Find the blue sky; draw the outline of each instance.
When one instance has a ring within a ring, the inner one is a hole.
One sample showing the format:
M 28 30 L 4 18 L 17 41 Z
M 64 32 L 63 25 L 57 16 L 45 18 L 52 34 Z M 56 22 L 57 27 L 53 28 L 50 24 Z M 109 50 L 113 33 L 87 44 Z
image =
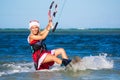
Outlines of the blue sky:
M 120 28 L 120 0 L 67 0 L 63 10 L 62 13 L 62 14 L 59 20 L 59 28 Z M 28 28 L 28 24 L 30 20 L 34 20 L 35 19 L 40 21 L 40 24 L 43 29 L 47 24 L 48 20 L 47 21 L 48 17 L 47 14 L 49 6 L 52 1 L 53 0 L 1 0 L 0 3 L 0 28 Z M 60 15 L 62 9 L 63 1 L 65 0 L 55 0 L 58 4 L 58 15 L 56 15 L 56 17 L 57 19 Z M 55 18 L 54 20 L 56 20 Z

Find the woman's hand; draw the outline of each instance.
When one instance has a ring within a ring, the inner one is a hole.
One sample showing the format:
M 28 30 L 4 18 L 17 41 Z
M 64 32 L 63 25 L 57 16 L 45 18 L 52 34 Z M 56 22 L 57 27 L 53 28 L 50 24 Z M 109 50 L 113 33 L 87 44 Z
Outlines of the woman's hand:
M 48 14 L 48 18 L 49 22 L 48 24 L 51 28 L 53 26 L 51 13 L 51 10 L 49 10 Z
M 51 31 L 50 30 L 53 25 L 52 20 L 49 20 L 48 24 L 46 28 L 47 31 Z
M 51 28 L 53 25 L 52 21 L 52 20 L 48 22 L 50 23 L 48 23 Z

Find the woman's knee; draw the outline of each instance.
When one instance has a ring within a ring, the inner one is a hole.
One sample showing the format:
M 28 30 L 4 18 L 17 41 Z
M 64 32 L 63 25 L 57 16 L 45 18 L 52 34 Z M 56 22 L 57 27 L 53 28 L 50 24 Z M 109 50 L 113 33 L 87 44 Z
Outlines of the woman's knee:
M 64 51 L 65 51 L 64 48 L 59 48 L 59 50 Z
M 44 63 L 53 61 L 59 63 L 60 65 L 61 61 L 61 60 L 55 56 L 53 55 L 48 54 L 43 62 Z
M 64 52 L 66 51 L 62 48 L 58 48 L 57 51 L 58 52 Z
M 64 49 L 63 48 L 59 48 L 55 50 L 55 56 L 58 56 L 64 52 Z

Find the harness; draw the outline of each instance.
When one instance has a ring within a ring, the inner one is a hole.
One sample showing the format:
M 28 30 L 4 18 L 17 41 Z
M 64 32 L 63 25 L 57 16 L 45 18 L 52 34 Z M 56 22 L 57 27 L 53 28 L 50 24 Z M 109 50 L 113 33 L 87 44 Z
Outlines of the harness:
M 47 50 L 47 49 L 46 45 L 43 39 L 42 41 L 38 41 L 33 44 L 30 44 L 30 45 L 32 49 L 33 55 L 35 51 L 40 50 L 40 54 L 41 53 L 46 50 Z M 39 64 L 34 62 L 34 66 L 37 71 L 37 69 L 38 65 Z M 40 55 L 39 53 L 37 56 L 37 59 L 39 59 Z
M 39 41 L 34 44 L 31 44 L 31 45 L 33 52 L 38 51 L 36 50 L 40 50 L 41 53 L 43 50 L 47 50 L 47 49 L 46 45 L 44 41 Z

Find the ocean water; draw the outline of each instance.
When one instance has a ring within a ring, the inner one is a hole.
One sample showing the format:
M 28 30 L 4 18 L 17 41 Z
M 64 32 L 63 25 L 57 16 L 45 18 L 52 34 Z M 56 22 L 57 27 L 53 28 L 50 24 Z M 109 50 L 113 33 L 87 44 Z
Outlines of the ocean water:
M 78 56 L 82 58 L 81 62 L 74 65 L 74 69 L 70 71 L 66 71 L 64 69 L 66 68 L 59 66 L 61 65 L 56 64 L 49 70 L 35 71 L 33 64 L 32 58 L 31 57 L 32 55 L 30 47 L 28 43 L 27 42 L 27 37 L 29 33 L 29 31 L 24 29 L 20 30 L 4 29 L 0 29 L 0 80 L 120 80 L 120 29 L 83 29 L 85 30 L 77 29 L 60 29 L 58 30 L 54 33 L 51 32 L 48 36 L 46 40 L 46 42 L 48 49 L 63 48 L 65 49 L 67 54 L 71 60 L 74 56 Z

